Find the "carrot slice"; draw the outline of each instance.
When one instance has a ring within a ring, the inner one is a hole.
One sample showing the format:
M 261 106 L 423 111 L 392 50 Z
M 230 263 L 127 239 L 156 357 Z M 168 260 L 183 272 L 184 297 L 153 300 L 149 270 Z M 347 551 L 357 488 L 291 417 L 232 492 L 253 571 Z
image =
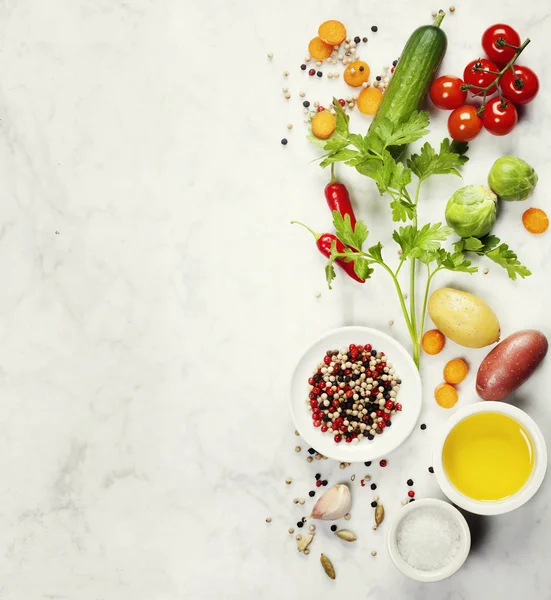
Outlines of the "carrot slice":
M 437 386 L 434 393 L 436 401 L 442 408 L 451 408 L 457 403 L 458 399 L 458 394 L 455 388 L 451 385 L 447 383 L 443 383 Z
M 330 111 L 325 110 L 316 114 L 312 120 L 312 132 L 314 136 L 320 139 L 326 139 L 330 137 L 335 130 L 336 126 L 336 118 Z
M 462 382 L 468 374 L 469 369 L 467 363 L 463 359 L 457 358 L 451 360 L 445 365 L 443 373 L 445 381 L 450 384 L 458 384 Z
M 435 329 L 426 332 L 423 336 L 422 341 L 422 345 L 423 349 L 427 354 L 431 355 L 435 355 L 440 353 L 444 347 L 445 343 L 445 338 L 441 331 Z
M 319 26 L 318 33 L 321 39 L 332 46 L 339 45 L 346 39 L 346 28 L 340 21 L 334 20 L 327 20 Z
M 366 88 L 358 95 L 357 106 L 361 113 L 368 115 L 375 115 L 384 95 L 379 88 L 371 87 Z
M 522 214 L 522 221 L 526 230 L 534 234 L 540 234 L 545 232 L 549 226 L 549 219 L 547 215 L 542 209 L 530 208 Z
M 368 64 L 362 61 L 356 60 L 349 64 L 345 70 L 343 76 L 344 79 L 347 84 L 352 87 L 359 87 L 368 80 L 370 72 L 370 68 Z
M 311 57 L 317 61 L 322 61 L 328 58 L 333 50 L 332 46 L 326 43 L 319 37 L 314 37 L 310 42 L 308 46 L 308 51 Z

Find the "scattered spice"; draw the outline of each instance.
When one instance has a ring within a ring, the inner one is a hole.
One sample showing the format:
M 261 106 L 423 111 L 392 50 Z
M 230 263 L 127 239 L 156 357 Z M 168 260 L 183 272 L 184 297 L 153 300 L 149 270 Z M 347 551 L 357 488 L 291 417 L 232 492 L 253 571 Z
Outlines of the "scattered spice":
M 287 124 L 287 128 L 288 130 L 292 130 L 293 126 L 292 124 Z
M 351 519 L 351 515 L 352 514 L 348 513 L 344 515 L 344 519 L 347 520 L 347 521 Z
M 295 452 L 301 452 L 301 448 L 300 446 L 296 446 L 295 448 Z
M 302 535 L 298 534 L 295 536 L 295 540 L 298 541 L 300 541 L 302 539 Z
M 372 26 L 371 29 L 372 32 L 376 32 L 378 31 L 378 27 L 376 26 Z
M 266 523 L 271 523 L 272 520 L 271 517 L 268 517 L 264 520 L 266 520 Z
M 374 482 L 373 485 L 372 483 L 370 487 L 371 489 L 372 490 L 378 489 L 377 488 L 377 486 Z
M 408 499 L 405 499 L 401 501 L 401 504 L 404 505 L 408 504 Z
M 426 430 L 427 426 L 427 425 L 423 423 L 423 424 L 420 425 L 420 429 L 422 430 Z
M 299 504 L 302 505 L 306 504 L 305 503 L 305 500 L 302 498 L 299 499 Z
M 313 532 L 314 532 L 316 528 L 315 525 L 310 525 L 309 528 L 310 531 Z
M 289 528 L 288 531 L 289 534 L 293 534 L 294 532 L 294 528 Z
M 308 555 L 310 554 L 310 550 L 309 549 L 305 549 L 303 552 L 304 555 Z
M 313 462 L 313 458 L 310 456 L 309 455 L 306 459 L 307 462 L 309 463 Z
M 295 497 L 294 499 L 293 497 L 293 502 L 294 504 L 298 504 L 299 500 L 299 499 Z
M 374 558 L 377 554 L 377 553 L 376 551 L 372 551 L 371 554 Z
M 288 485 L 290 485 L 292 483 L 292 479 L 291 478 L 287 478 L 289 479 L 286 479 L 285 483 Z
M 268 59 L 270 59 L 270 61 L 273 57 L 273 53 L 269 52 L 267 55 Z
M 305 536 L 298 542 L 297 546 L 298 552 L 302 552 L 309 546 L 313 539 L 313 534 L 308 534 Z
M 371 506 L 372 508 L 376 508 L 377 507 L 377 503 L 378 502 L 375 501 L 371 502 Z
M 428 468 L 429 473 L 433 474 L 434 472 L 434 470 L 432 466 Z
M 330 528 L 332 532 L 333 532 L 337 531 L 337 527 L 336 525 L 332 525 L 331 528 Z
M 375 509 L 375 522 L 377 527 L 381 525 L 384 519 L 385 514 L 384 507 L 382 504 L 378 504 L 376 508 Z
M 369 482 L 371 480 L 371 476 L 370 475 L 366 475 L 365 474 L 364 479 L 365 482 Z
M 379 464 L 380 464 L 380 466 L 384 468 L 385 467 L 387 466 L 387 461 L 384 459 L 382 459 Z
M 489 273 L 489 269 L 487 268 L 486 267 L 483 271 L 484 276 L 485 275 Z
M 453 5 L 449 7 L 449 12 L 451 13 L 455 12 L 456 8 L 455 10 L 455 5 L 454 7 Z
M 296 524 L 298 528 L 302 528 L 304 525 L 305 524 L 301 521 L 298 521 L 300 522 L 296 522 L 298 523 Z
M 413 487 L 414 483 L 412 479 L 408 479 L 406 483 L 407 483 L 407 485 L 411 487 L 412 485 Z
M 298 430 L 295 430 L 295 436 L 300 436 L 300 434 Z
M 350 479 L 352 480 L 350 481 L 354 481 L 355 479 L 355 475 L 352 475 Z
M 348 530 L 339 530 L 335 532 L 335 535 L 341 539 L 348 542 L 352 542 L 357 541 L 357 538 L 354 533 Z
M 368 42 L 368 38 L 367 37 L 363 37 L 362 40 L 365 44 L 366 43 Z
M 323 554 L 321 554 L 320 559 L 320 561 L 324 570 L 328 577 L 334 580 L 336 578 L 336 574 L 332 563 L 328 557 Z
M 315 495 L 315 491 L 311 490 L 309 493 L 310 498 L 311 497 L 314 497 Z

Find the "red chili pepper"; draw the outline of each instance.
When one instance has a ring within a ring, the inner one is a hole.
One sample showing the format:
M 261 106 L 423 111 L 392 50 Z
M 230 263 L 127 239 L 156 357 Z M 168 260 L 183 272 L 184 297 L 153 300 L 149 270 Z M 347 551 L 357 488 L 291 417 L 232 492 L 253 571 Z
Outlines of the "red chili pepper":
M 302 226 L 312 233 L 316 240 L 316 244 L 320 252 L 328 258 L 331 256 L 333 242 L 335 242 L 335 248 L 338 253 L 343 253 L 347 248 L 334 234 L 328 233 L 321 234 L 314 231 L 302 223 L 297 221 L 291 221 L 292 224 L 298 224 Z M 365 279 L 359 278 L 354 271 L 354 262 L 347 262 L 343 259 L 336 259 L 334 262 L 350 276 L 351 278 L 360 283 L 365 283 Z
M 331 173 L 332 176 L 331 181 L 325 188 L 325 197 L 329 207 L 332 212 L 336 210 L 341 214 L 343 219 L 347 213 L 350 217 L 351 224 L 353 229 L 355 228 L 356 220 L 347 188 L 344 184 L 337 181 L 334 176 L 333 163 Z

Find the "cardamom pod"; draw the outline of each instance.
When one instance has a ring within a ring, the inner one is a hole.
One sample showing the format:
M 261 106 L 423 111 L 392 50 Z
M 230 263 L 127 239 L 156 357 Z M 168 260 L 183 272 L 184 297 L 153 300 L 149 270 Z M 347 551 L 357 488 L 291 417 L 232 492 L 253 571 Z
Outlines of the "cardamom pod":
M 378 526 L 383 522 L 385 514 L 384 510 L 384 506 L 382 504 L 378 504 L 376 508 L 375 509 L 375 520 L 376 526 Z
M 313 539 L 313 534 L 308 534 L 305 536 L 298 542 L 297 547 L 299 552 L 303 552 L 309 545 Z
M 357 540 L 357 538 L 354 533 L 348 530 L 340 530 L 335 532 L 335 535 L 341 539 L 348 542 L 353 542 Z
M 334 580 L 336 577 L 335 571 L 332 563 L 328 557 L 323 554 L 321 554 L 320 559 L 320 561 L 324 570 L 328 577 Z

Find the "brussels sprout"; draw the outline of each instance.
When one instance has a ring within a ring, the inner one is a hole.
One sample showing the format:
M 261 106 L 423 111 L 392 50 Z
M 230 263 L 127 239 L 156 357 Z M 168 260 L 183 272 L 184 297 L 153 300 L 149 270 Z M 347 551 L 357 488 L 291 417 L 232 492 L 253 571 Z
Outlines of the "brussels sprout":
M 503 156 L 497 160 L 492 167 L 488 177 L 488 182 L 490 187 L 502 200 L 509 201 L 522 201 L 527 199 L 532 193 L 536 186 L 538 180 L 538 176 L 534 169 L 522 159 L 512 156 Z
M 447 223 L 460 237 L 482 237 L 489 233 L 495 222 L 497 210 L 496 206 L 497 196 L 489 189 L 483 186 L 469 185 L 458 190 L 452 195 L 447 204 L 445 214 Z

